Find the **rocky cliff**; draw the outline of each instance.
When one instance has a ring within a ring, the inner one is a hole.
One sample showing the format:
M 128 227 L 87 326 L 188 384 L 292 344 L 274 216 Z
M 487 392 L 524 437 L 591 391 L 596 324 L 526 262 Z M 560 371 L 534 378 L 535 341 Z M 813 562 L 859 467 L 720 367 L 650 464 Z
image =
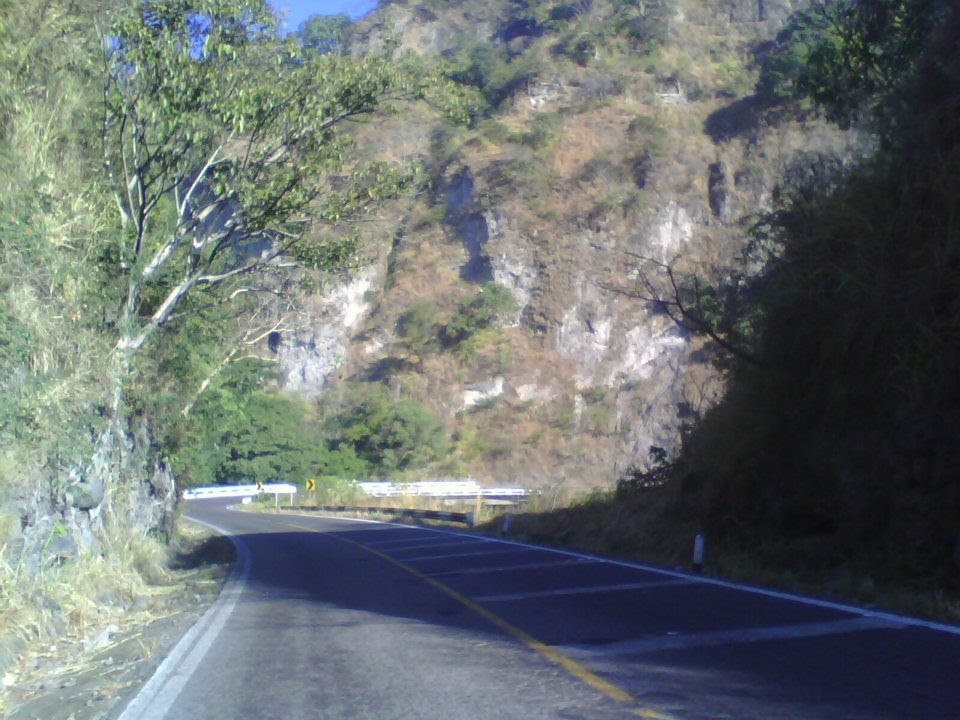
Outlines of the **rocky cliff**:
M 354 28 L 354 48 L 378 48 L 390 37 L 404 49 L 487 74 L 477 83 L 489 105 L 469 130 L 455 129 L 428 118 L 390 119 L 360 135 L 368 143 L 419 157 L 435 175 L 432 191 L 383 224 L 371 247 L 375 259 L 365 271 L 313 303 L 307 323 L 284 339 L 280 355 L 288 389 L 316 398 L 332 383 L 354 380 L 392 383 L 398 392 L 423 401 L 447 421 L 457 445 L 446 470 L 503 482 L 605 482 L 632 465 L 646 466 L 651 447 L 677 451 L 684 427 L 717 401 L 725 385 L 715 346 L 677 326 L 654 304 L 631 297 L 642 263 L 664 264 L 710 283 L 738 263 L 753 218 L 772 207 L 781 182 L 817 156 L 857 157 L 859 139 L 818 121 L 777 118 L 752 95 L 755 59 L 798 3 L 770 0 L 755 2 L 571 3 L 433 2 L 389 2 Z M 509 287 L 521 310 L 468 351 L 415 352 L 398 334 L 398 319 L 415 303 L 431 303 L 442 324 L 459 300 L 487 281 Z
M 165 540 L 172 536 L 176 502 L 175 482 L 168 466 L 159 456 L 144 425 L 134 431 L 124 432 L 108 429 L 91 438 L 91 450 L 81 465 L 74 460 L 21 469 L 20 482 L 8 486 L 5 491 L 4 512 L 5 551 L 28 576 L 38 576 L 50 567 L 75 560 L 82 554 L 106 553 L 111 542 L 131 531 Z

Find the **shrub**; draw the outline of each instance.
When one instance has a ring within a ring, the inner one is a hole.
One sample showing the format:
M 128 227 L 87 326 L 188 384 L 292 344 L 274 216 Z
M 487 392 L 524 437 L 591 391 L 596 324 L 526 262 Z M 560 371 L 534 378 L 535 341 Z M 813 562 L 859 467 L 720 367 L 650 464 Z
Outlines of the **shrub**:
M 381 384 L 370 383 L 348 385 L 340 402 L 334 407 L 328 407 L 326 430 L 330 443 L 345 461 L 355 457 L 371 472 L 387 475 L 421 467 L 443 456 L 447 448 L 447 439 L 444 429 L 429 410 L 419 402 L 411 399 L 393 400 L 388 388 Z
M 617 499 L 622 499 L 646 490 L 660 487 L 668 483 L 674 474 L 675 469 L 674 464 L 667 461 L 666 451 L 662 447 L 650 446 L 649 451 L 650 468 L 645 468 L 632 464 L 617 481 L 616 493 Z
M 411 305 L 408 310 L 401 315 L 397 323 L 397 328 L 403 348 L 421 358 L 440 350 L 439 333 L 439 326 L 437 322 L 437 308 L 433 303 L 426 301 L 418 301 Z
M 596 37 L 588 32 L 575 30 L 562 38 L 554 47 L 554 53 L 567 57 L 581 67 L 585 67 L 595 55 L 598 49 Z
M 449 346 L 457 345 L 481 330 L 492 326 L 518 309 L 518 304 L 509 289 L 494 282 L 484 284 L 474 297 L 460 303 L 457 311 L 442 331 L 444 342 Z

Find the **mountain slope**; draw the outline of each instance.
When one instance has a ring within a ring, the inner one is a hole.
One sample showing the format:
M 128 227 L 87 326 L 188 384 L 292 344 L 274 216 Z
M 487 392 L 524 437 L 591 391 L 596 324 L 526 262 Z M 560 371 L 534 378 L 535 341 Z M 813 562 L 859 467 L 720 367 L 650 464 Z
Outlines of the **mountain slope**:
M 629 296 L 638 286 L 638 270 L 653 260 L 714 282 L 737 259 L 745 243 L 744 223 L 771 205 L 781 179 L 814 155 L 853 158 L 861 142 L 856 135 L 809 118 L 764 118 L 762 104 L 751 95 L 756 75 L 754 58 L 792 10 L 791 3 L 743 3 L 720 7 L 698 2 L 628 3 L 596 2 L 388 3 L 351 29 L 354 52 L 393 43 L 430 61 L 445 59 L 449 75 L 481 92 L 484 106 L 469 129 L 449 127 L 427 117 L 397 117 L 359 131 L 360 142 L 400 156 L 419 153 L 434 178 L 432 190 L 398 212 L 399 223 L 384 218 L 370 247 L 377 259 L 353 288 L 349 325 L 335 317 L 289 337 L 279 352 L 289 388 L 315 395 L 328 383 L 381 382 L 426 405 L 445 422 L 454 441 L 452 453 L 432 470 L 439 474 L 470 474 L 495 482 L 596 484 L 610 481 L 631 465 L 648 466 L 651 447 L 676 453 L 683 430 L 719 399 L 723 386 L 716 345 L 677 326 L 658 307 Z M 459 303 L 490 281 L 510 289 L 520 310 L 461 343 L 443 342 L 442 329 L 456 314 Z M 404 320 L 413 312 L 428 329 L 405 337 Z

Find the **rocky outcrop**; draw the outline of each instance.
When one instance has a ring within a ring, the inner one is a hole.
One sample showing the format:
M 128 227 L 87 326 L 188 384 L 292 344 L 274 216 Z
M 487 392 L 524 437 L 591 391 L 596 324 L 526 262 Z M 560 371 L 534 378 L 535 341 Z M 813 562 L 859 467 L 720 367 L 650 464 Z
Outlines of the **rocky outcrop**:
M 327 292 L 305 301 L 294 330 L 281 340 L 277 351 L 279 365 L 285 379 L 283 384 L 287 390 L 312 399 L 322 392 L 347 358 L 349 337 L 369 308 L 368 296 L 379 273 L 377 268 L 371 267 L 358 276 L 333 285 Z
M 112 528 L 121 526 L 146 536 L 171 537 L 177 500 L 175 481 L 169 467 L 157 456 L 146 427 L 139 427 L 136 432 L 119 435 L 115 429 L 104 429 L 94 440 L 92 454 L 83 462 L 67 461 L 55 470 L 56 475 L 38 476 L 29 483 L 21 484 L 7 503 L 8 512 L 18 515 L 19 524 L 8 528 L 6 555 L 18 558 L 20 565 L 27 574 L 38 574 L 46 567 L 74 560 L 82 553 L 98 552 Z
M 505 380 L 503 376 L 499 376 L 485 381 L 468 385 L 465 389 L 463 395 L 463 409 L 468 409 L 483 403 L 492 401 L 502 396 L 504 392 L 504 386 Z
M 673 453 L 682 441 L 683 428 L 719 399 L 724 376 L 714 365 L 715 347 L 675 325 L 656 303 L 628 295 L 640 281 L 639 264 L 649 262 L 655 284 L 664 265 L 713 283 L 738 261 L 745 242 L 746 213 L 770 210 L 782 175 L 803 153 L 850 154 L 851 137 L 815 121 L 766 122 L 763 104 L 751 98 L 750 56 L 759 41 L 771 38 L 803 0 L 736 0 L 678 5 L 663 21 L 673 63 L 650 55 L 644 67 L 620 47 L 603 48 L 582 64 L 560 60 L 565 23 L 593 15 L 601 23 L 623 8 L 615 3 L 587 4 L 549 28 L 508 2 L 456 3 L 440 9 L 414 0 L 386 4 L 356 29 L 360 47 L 373 48 L 391 36 L 405 49 L 467 62 L 474 56 L 460 54 L 473 38 L 499 45 L 500 60 L 476 55 L 503 71 L 537 67 L 474 131 L 438 130 L 404 146 L 437 148 L 435 182 L 420 211 L 421 225 L 402 228 L 404 261 L 345 286 L 306 311 L 300 329 L 285 336 L 279 352 L 287 388 L 315 398 L 347 367 L 349 378 L 385 379 L 371 368 L 387 366 L 406 376 L 405 389 L 455 424 L 490 421 L 478 434 L 502 432 L 512 411 L 543 452 L 494 441 L 505 468 L 554 481 L 573 475 L 567 458 L 607 465 L 607 478 L 629 465 L 646 465 L 651 446 Z M 421 354 L 397 341 L 397 318 L 413 303 L 430 305 L 438 324 L 445 322 L 460 301 L 491 280 L 509 289 L 519 305 L 516 315 L 501 324 L 503 347 L 460 354 L 437 345 Z

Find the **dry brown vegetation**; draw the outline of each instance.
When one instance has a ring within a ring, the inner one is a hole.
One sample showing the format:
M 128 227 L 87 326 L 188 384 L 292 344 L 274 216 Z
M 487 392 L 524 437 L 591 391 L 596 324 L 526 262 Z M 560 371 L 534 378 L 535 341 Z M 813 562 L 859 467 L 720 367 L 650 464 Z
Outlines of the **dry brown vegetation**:
M 0 597 L 0 623 L 12 635 L 5 635 L 0 646 L 1 675 L 0 710 L 14 717 L 42 717 L 48 720 L 98 716 L 132 690 L 147 679 L 175 639 L 195 620 L 196 614 L 216 599 L 234 560 L 234 548 L 229 540 L 198 526 L 184 524 L 171 546 L 165 548 L 155 541 L 127 542 L 123 547 L 113 546 L 108 556 L 88 554 L 70 565 L 49 568 L 26 584 L 14 578 L 3 578 L 4 593 Z M 78 698 L 84 702 L 63 702 L 64 695 Z

